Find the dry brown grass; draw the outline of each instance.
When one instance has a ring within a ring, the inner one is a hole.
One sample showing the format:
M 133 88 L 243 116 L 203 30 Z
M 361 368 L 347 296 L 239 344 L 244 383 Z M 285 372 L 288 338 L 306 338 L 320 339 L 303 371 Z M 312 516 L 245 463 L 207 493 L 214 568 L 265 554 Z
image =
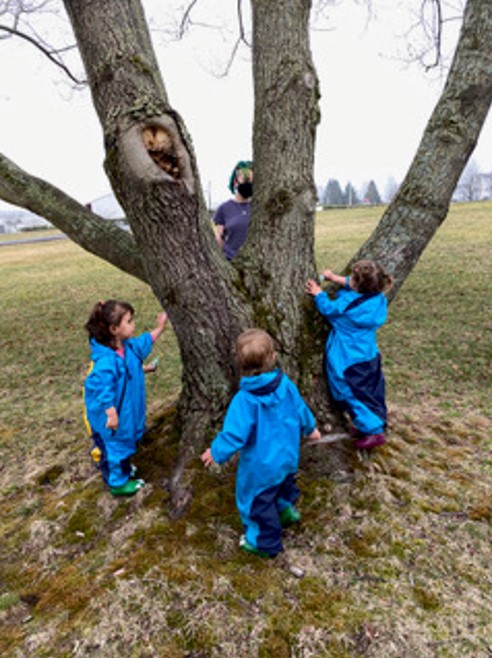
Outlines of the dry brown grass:
M 304 446 L 300 477 L 302 525 L 286 532 L 286 553 L 271 562 L 238 553 L 240 527 L 234 504 L 234 467 L 209 475 L 196 463 L 195 497 L 188 517 L 171 523 L 167 516 L 168 494 L 164 486 L 177 448 L 169 431 L 179 371 L 174 338 L 170 332 L 158 349 L 161 359 L 157 377 L 149 381 L 149 405 L 154 425 L 139 451 L 137 464 L 149 484 L 132 500 L 111 499 L 89 461 L 81 417 L 80 389 L 88 355 L 81 325 L 94 299 L 115 293 L 136 303 L 141 329 L 151 323 L 158 309 L 147 290 L 66 242 L 36 248 L 16 247 L 2 263 L 3 278 L 0 285 L 3 310 L 0 437 L 1 534 L 0 653 L 7 658 L 389 658 L 490 658 L 492 654 L 491 540 L 492 536 L 492 423 L 488 407 L 490 340 L 482 328 L 486 313 L 482 303 L 492 284 L 477 274 L 485 269 L 483 246 L 492 244 L 490 221 L 477 210 L 490 212 L 491 204 L 457 208 L 421 262 L 390 311 L 391 321 L 380 338 L 389 384 L 390 440 L 369 460 L 351 451 L 352 470 L 328 481 L 320 468 L 308 468 L 315 451 L 330 451 L 330 445 Z M 360 237 L 357 225 L 349 233 L 345 216 L 328 219 L 342 234 L 338 263 L 325 257 L 324 222 L 320 230 L 321 263 L 340 267 Z M 450 276 L 455 295 L 441 294 Z M 362 217 L 366 231 L 378 218 Z M 457 245 L 468 257 L 456 263 Z

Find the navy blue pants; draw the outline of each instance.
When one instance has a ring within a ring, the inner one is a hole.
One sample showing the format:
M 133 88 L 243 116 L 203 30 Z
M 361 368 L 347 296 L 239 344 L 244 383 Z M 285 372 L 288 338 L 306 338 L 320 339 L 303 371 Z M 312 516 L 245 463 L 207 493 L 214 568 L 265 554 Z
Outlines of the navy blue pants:
M 99 466 L 105 483 L 109 486 L 120 486 L 130 479 L 132 470 L 130 457 L 122 459 L 112 459 L 108 457 L 108 451 L 103 439 L 98 433 L 94 432 L 92 436 L 94 443 L 101 451 L 101 459 Z
M 282 529 L 279 518 L 279 513 L 284 509 L 294 504 L 300 495 L 300 491 L 295 482 L 296 473 L 288 474 L 281 483 L 259 493 L 255 498 L 251 507 L 249 518 L 243 520 L 245 524 L 245 534 L 247 542 L 259 550 L 267 553 L 272 557 L 283 551 L 282 540 Z

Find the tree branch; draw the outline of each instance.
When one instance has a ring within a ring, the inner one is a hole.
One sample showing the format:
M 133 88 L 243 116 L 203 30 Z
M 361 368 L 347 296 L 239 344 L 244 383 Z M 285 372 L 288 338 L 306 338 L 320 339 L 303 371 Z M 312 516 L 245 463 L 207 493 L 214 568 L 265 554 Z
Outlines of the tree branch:
M 11 35 L 25 40 L 42 52 L 50 61 L 63 70 L 64 72 L 76 85 L 81 86 L 87 84 L 87 80 L 80 80 L 74 76 L 68 67 L 63 62 L 56 58 L 52 53 L 56 51 L 50 51 L 40 43 L 36 39 L 17 29 L 9 27 L 5 25 L 0 25 L 0 30 L 6 32 Z
M 105 260 L 125 272 L 145 282 L 147 279 L 142 259 L 133 236 L 128 232 L 119 228 L 109 221 L 101 218 L 54 186 L 27 173 L 0 153 L 0 198 L 8 202 L 32 211 L 49 221 L 85 250 Z
M 481 0 L 467 0 L 462 28 L 452 64 L 441 96 L 427 124 L 421 141 L 405 179 L 375 230 L 351 261 L 367 258 L 379 259 L 388 269 L 393 276 L 395 283 L 388 297 L 393 298 L 415 265 L 437 229 L 446 218 L 451 198 L 459 179 L 476 144 L 492 103 L 492 79 L 490 74 L 492 61 L 492 5 Z
M 183 14 L 182 19 L 180 23 L 179 34 L 179 39 L 183 38 L 183 37 L 188 25 L 190 24 L 190 16 L 193 6 L 197 4 L 198 0 L 193 0 L 188 6 Z
M 249 47 L 251 47 L 251 43 L 246 39 L 244 25 L 242 7 L 242 0 L 237 0 L 237 11 L 239 27 L 239 39 L 243 42 Z

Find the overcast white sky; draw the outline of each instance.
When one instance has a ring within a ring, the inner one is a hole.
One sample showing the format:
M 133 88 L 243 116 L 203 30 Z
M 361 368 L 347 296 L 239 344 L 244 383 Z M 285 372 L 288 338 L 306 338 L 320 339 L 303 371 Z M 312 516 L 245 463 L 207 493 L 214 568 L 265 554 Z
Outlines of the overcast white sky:
M 401 182 L 411 162 L 430 114 L 439 96 L 443 82 L 434 73 L 426 76 L 418 67 L 407 67 L 393 57 L 404 48 L 404 41 L 395 41 L 394 34 L 402 33 L 405 20 L 396 10 L 397 0 L 377 0 L 381 9 L 379 20 L 365 31 L 365 11 L 347 3 L 332 11 L 334 30 L 313 32 L 311 45 L 321 84 L 321 118 L 317 139 L 315 174 L 317 185 L 325 185 L 329 178 L 337 178 L 343 187 L 349 180 L 358 189 L 373 178 L 383 195 L 389 178 Z M 87 91 L 72 93 L 57 71 L 28 46 L 15 41 L 0 43 L 0 151 L 26 170 L 54 184 L 84 203 L 109 192 L 109 185 L 102 168 L 103 154 L 101 131 Z M 155 34 L 155 44 L 171 103 L 183 117 L 193 138 L 205 193 L 216 203 L 228 197 L 227 185 L 230 171 L 237 160 L 251 157 L 251 129 L 253 110 L 250 64 L 247 50 L 242 50 L 227 78 L 214 77 L 210 72 L 224 65 L 231 38 L 226 32 L 196 30 L 190 38 L 178 43 L 166 43 L 161 34 Z M 492 172 L 492 121 L 490 115 L 473 158 L 482 172 Z M 204 0 L 203 12 L 219 12 L 236 4 L 226 0 Z M 162 1 L 148 0 L 146 4 L 161 7 L 157 17 L 162 19 Z

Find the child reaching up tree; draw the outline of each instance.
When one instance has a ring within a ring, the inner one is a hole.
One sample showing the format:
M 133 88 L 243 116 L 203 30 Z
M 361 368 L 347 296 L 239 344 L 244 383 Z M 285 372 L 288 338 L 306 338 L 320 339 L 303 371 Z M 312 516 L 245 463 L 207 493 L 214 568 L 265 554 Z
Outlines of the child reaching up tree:
M 156 327 L 151 331 L 134 338 L 134 309 L 129 303 L 115 300 L 109 300 L 95 305 L 85 326 L 89 334 L 92 361 L 90 370 L 85 380 L 84 395 L 87 422 L 90 427 L 95 445 L 100 451 L 100 464 L 103 478 L 114 496 L 128 496 L 134 494 L 145 485 L 143 479 L 134 479 L 135 468 L 130 461 L 145 430 L 146 412 L 145 386 L 143 361 L 150 354 L 153 344 L 162 333 L 167 321 L 167 313 L 160 313 L 157 318 Z
M 386 426 L 387 414 L 385 400 L 385 382 L 381 366 L 381 358 L 376 339 L 376 332 L 387 320 L 387 301 L 384 293 L 392 286 L 392 279 L 380 264 L 371 260 L 362 260 L 354 264 L 351 276 L 344 277 L 327 270 L 321 273 L 323 278 L 339 284 L 342 288 L 332 301 L 315 280 L 309 280 L 306 285 L 306 292 L 313 296 L 317 309 L 330 323 L 332 327 L 326 345 L 326 372 L 331 393 L 342 409 L 348 413 L 353 423 L 354 445 L 360 449 L 370 449 L 385 443 L 384 431 Z
M 299 460 L 301 436 L 307 436 L 311 439 L 320 439 L 320 433 L 315 427 L 314 416 L 303 400 L 296 386 L 281 370 L 275 368 L 276 356 L 272 339 L 268 333 L 259 329 L 250 329 L 240 335 L 236 344 L 237 359 L 241 376 L 239 390 L 233 398 L 227 411 L 222 430 L 200 458 L 206 467 L 228 461 L 236 452 L 240 452 L 236 481 L 236 502 L 244 528 L 244 534 L 240 540 L 240 549 L 264 557 L 273 557 L 282 551 L 282 529 L 300 520 L 300 514 L 294 505 L 300 493 L 295 481 Z

